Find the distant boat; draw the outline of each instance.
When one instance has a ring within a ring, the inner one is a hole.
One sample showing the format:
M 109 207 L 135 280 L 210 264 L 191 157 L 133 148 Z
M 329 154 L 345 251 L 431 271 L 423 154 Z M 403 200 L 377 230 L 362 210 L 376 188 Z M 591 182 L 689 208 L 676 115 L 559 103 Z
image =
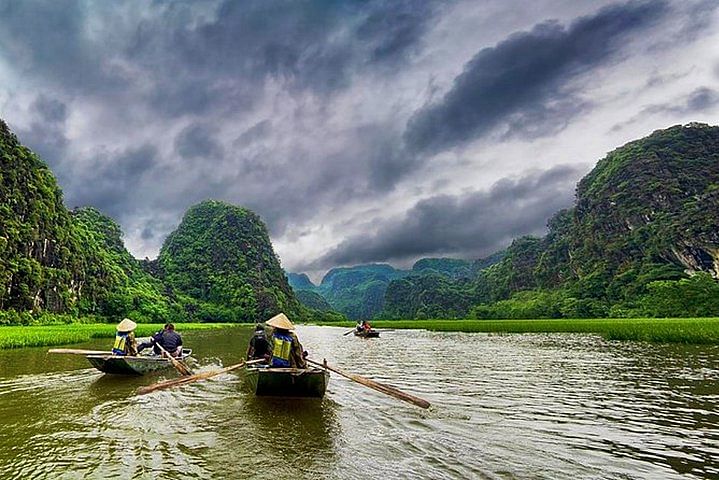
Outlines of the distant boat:
M 356 336 L 366 338 L 377 338 L 380 336 L 380 332 L 376 330 L 372 329 L 368 330 L 370 331 L 355 331 L 354 334 Z
M 309 368 L 305 369 L 289 368 L 273 368 L 251 367 L 246 367 L 245 382 L 249 389 L 257 396 L 288 397 L 322 398 L 326 391 L 330 376 L 329 371 L 322 368 Z
M 104 354 L 100 355 L 86 355 L 86 357 L 93 367 L 105 373 L 123 375 L 144 375 L 148 373 L 174 367 L 169 359 L 160 356 L 150 355 L 131 356 L 109 355 Z M 177 359 L 184 360 L 190 356 L 193 351 L 189 349 L 183 349 L 182 356 Z

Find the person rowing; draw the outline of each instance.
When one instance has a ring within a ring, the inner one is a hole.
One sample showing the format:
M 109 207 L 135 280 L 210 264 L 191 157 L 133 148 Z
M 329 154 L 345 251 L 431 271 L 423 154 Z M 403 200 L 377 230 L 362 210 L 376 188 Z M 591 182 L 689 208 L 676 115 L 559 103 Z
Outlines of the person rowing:
M 307 355 L 294 332 L 295 327 L 284 313 L 280 313 L 265 323 L 272 328 L 271 340 L 272 352 L 270 362 L 270 367 L 285 368 L 299 368 L 303 369 L 307 368 L 307 364 L 306 360 Z
M 260 323 L 257 323 L 254 333 L 250 340 L 246 356 L 247 360 L 265 359 L 268 363 L 272 354 L 270 343 L 267 339 L 264 326 Z
M 148 347 L 153 347 L 153 350 L 156 355 L 161 355 L 161 350 L 158 345 L 162 347 L 174 357 L 180 357 L 182 354 L 182 346 L 183 344 L 181 335 L 175 331 L 175 326 L 171 323 L 167 323 L 162 330 L 159 331 L 152 336 L 149 341 L 141 343 L 138 347 L 138 352 L 139 352 Z

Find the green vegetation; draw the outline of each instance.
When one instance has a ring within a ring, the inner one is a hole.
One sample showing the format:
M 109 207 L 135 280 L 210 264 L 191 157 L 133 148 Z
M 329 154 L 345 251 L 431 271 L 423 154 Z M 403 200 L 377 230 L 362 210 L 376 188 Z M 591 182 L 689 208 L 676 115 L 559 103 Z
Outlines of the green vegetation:
M 83 250 L 80 236 L 73 227 L 72 219 L 62 203 L 62 194 L 49 168 L 33 152 L 21 145 L 4 122 L 0 119 L 0 286 L 0 310 L 15 309 L 19 311 L 34 310 L 44 310 L 58 312 L 76 309 L 81 287 L 86 281 L 85 267 L 90 260 Z
M 24 326 L 6 326 L 0 327 L 0 349 L 61 345 L 85 342 L 95 338 L 113 338 L 116 333 L 116 326 L 112 324 L 74 324 L 70 325 Z M 231 327 L 231 324 L 209 324 L 185 323 L 177 326 L 179 332 L 182 333 L 193 330 L 223 328 Z M 149 336 L 163 327 L 163 324 L 143 324 L 138 326 L 136 333 L 137 337 Z M 112 346 L 108 344 L 108 350 Z
M 658 131 L 643 139 L 632 142 L 608 154 L 578 185 L 575 207 L 557 213 L 548 223 L 549 231 L 545 238 L 525 237 L 514 240 L 497 263 L 479 269 L 474 278 L 449 280 L 404 278 L 388 284 L 383 310 L 377 317 L 388 318 L 565 318 L 678 316 L 687 317 L 719 315 L 718 285 L 715 278 L 719 276 L 719 166 L 719 128 L 700 124 L 690 124 Z
M 479 333 L 577 333 L 598 334 L 610 340 L 627 340 L 660 343 L 719 344 L 719 318 L 623 318 L 621 319 L 550 319 L 518 320 L 385 320 L 372 322 L 372 327 L 380 329 L 424 329 L 434 331 Z M 355 325 L 349 321 L 332 325 L 350 328 Z
M 291 318 L 304 318 L 306 314 L 291 290 L 272 247 L 266 227 L 257 215 L 248 210 L 218 201 L 206 201 L 189 208 L 177 229 L 168 236 L 161 249 L 158 261 L 162 279 L 190 317 L 202 321 L 233 321 L 250 322 L 267 319 L 280 312 L 284 312 Z
M 296 295 L 298 300 L 304 305 L 312 309 L 325 312 L 333 311 L 333 307 L 318 293 L 315 291 L 304 289 L 299 290 L 295 290 Z
M 72 216 L 88 256 L 92 259 L 86 267 L 89 292 L 82 295 L 78 303 L 79 313 L 83 315 L 89 314 L 109 318 L 129 317 L 138 322 L 180 322 L 185 318 L 181 309 L 165 295 L 165 288 L 162 283 L 144 270 L 139 262 L 124 247 L 121 228 L 114 220 L 91 207 L 72 210 Z
M 447 258 L 424 258 L 416 261 L 412 268 L 412 272 L 416 274 L 435 273 L 455 279 L 462 278 L 468 278 L 473 276 L 473 263 L 467 260 Z
M 385 264 L 371 264 L 331 269 L 326 275 L 319 286 L 315 286 L 305 274 L 288 273 L 288 280 L 301 302 L 309 307 L 321 309 L 317 296 L 311 293 L 320 295 L 335 310 L 341 312 L 351 319 L 364 319 L 378 317 L 382 311 L 384 316 L 392 316 L 395 307 L 391 299 L 396 298 L 397 287 L 393 293 L 387 291 L 389 285 L 396 281 L 406 290 L 408 285 L 401 282 L 406 279 L 410 284 L 423 281 L 416 279 L 427 276 L 438 279 L 449 279 L 465 282 L 473 277 L 479 269 L 487 267 L 502 259 L 503 252 L 487 258 L 472 262 L 466 260 L 447 258 L 426 258 L 418 260 L 410 270 L 399 270 Z M 446 306 L 466 316 L 468 307 L 453 305 L 447 301 L 441 306 L 432 304 L 423 308 L 418 308 L 417 318 L 431 318 L 433 312 L 441 311 Z M 447 292 L 436 293 L 438 297 Z M 388 309 L 386 303 L 391 302 Z M 436 281 L 443 284 L 442 280 Z
M 88 207 L 68 212 L 62 201 L 62 194 L 49 168 L 33 153 L 21 144 L 4 122 L 0 121 L 0 324 L 41 324 L 55 321 L 54 315 L 62 316 L 60 323 L 76 317 L 89 317 L 96 321 L 116 321 L 127 316 L 140 323 L 197 321 L 204 322 L 243 322 L 265 320 L 282 310 L 295 320 L 314 318 L 341 320 L 341 316 L 333 312 L 316 311 L 301 305 L 290 288 L 273 250 L 265 225 L 254 212 L 220 202 L 207 201 L 193 207 L 186 214 L 181 225 L 166 240 L 158 260 L 139 262 L 124 247 L 121 229 L 117 223 L 94 208 Z

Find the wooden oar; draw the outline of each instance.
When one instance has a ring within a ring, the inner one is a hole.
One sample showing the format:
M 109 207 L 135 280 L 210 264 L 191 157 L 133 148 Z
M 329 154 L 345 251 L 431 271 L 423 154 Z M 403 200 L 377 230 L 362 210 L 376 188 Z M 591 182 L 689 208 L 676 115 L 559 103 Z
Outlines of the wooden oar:
M 184 376 L 189 376 L 193 374 L 190 368 L 183 362 L 175 358 L 168 352 L 157 342 L 154 343 L 160 350 L 163 354 L 169 358 L 172 364 L 179 373 Z
M 403 392 L 395 388 L 355 374 L 344 372 L 325 363 L 321 363 L 308 359 L 307 362 L 334 372 L 351 380 L 383 393 L 413 404 L 422 408 L 429 408 L 430 404 L 429 402 L 421 398 Z
M 264 362 L 264 359 L 255 359 L 257 360 L 246 361 L 230 366 L 221 369 L 198 373 L 193 375 L 179 378 L 162 381 L 148 386 L 142 387 L 137 390 L 137 394 L 141 395 L 160 390 L 171 388 L 177 386 L 184 385 L 216 376 L 242 367 L 248 365 Z
M 355 331 L 354 327 L 353 329 L 343 334 L 343 336 L 345 336 Z
M 64 354 L 85 355 L 112 355 L 111 351 L 86 350 L 79 349 L 49 349 L 47 353 L 60 354 Z

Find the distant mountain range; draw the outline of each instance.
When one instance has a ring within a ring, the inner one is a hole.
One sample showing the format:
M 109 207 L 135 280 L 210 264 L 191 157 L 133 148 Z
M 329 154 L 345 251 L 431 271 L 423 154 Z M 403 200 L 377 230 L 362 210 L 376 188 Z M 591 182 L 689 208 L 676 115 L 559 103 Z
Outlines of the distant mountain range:
M 331 308 L 342 313 L 351 319 L 363 319 L 374 318 L 384 309 L 386 288 L 394 281 L 408 277 L 428 276 L 437 276 L 450 280 L 457 280 L 473 278 L 479 270 L 495 263 L 501 259 L 501 253 L 489 258 L 475 261 L 447 258 L 426 258 L 418 260 L 409 271 L 398 269 L 386 264 L 369 264 L 331 269 L 323 278 L 320 285 L 314 285 L 306 274 L 288 273 L 289 282 L 302 302 L 310 301 L 306 305 L 318 305 L 317 300 L 318 294 L 326 303 L 325 308 Z

